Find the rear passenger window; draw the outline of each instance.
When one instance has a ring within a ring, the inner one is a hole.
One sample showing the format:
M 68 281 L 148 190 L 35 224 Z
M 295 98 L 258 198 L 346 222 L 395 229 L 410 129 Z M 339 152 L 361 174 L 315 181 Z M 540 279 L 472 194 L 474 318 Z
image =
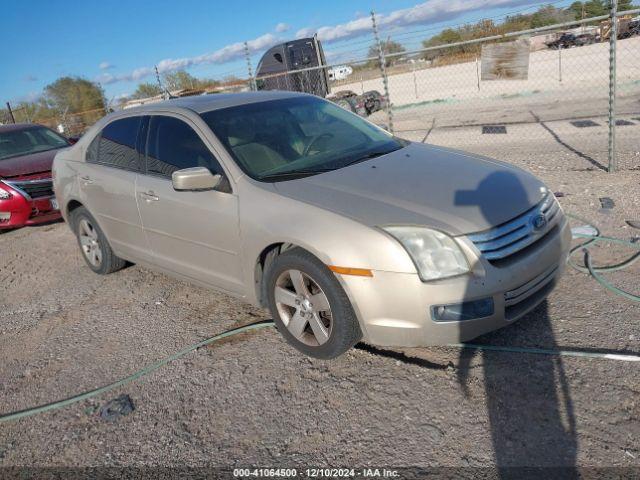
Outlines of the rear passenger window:
M 104 128 L 99 138 L 98 163 L 104 164 L 115 167 L 135 171 L 139 170 L 139 155 L 136 149 L 136 141 L 139 128 L 142 117 L 128 117 L 111 123 Z
M 186 122 L 173 117 L 156 115 L 151 117 L 150 121 L 147 148 L 147 169 L 148 173 L 170 177 L 173 172 L 177 170 L 194 167 L 206 167 L 214 174 L 224 174 L 220 165 L 211 152 L 198 135 Z
M 99 163 L 98 152 L 101 135 L 100 132 L 92 141 L 89 146 L 86 153 L 86 161 L 90 163 Z

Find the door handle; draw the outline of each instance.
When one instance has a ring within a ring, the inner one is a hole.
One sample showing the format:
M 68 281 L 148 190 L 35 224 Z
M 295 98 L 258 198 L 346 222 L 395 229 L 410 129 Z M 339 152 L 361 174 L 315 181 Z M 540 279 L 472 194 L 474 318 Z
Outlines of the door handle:
M 145 201 L 149 202 L 154 201 L 158 201 L 159 199 L 159 197 L 155 195 L 153 191 L 147 191 L 149 192 L 144 192 L 140 193 L 140 195 Z
M 82 176 L 81 179 L 83 183 L 85 186 L 88 185 L 92 184 L 95 182 L 88 176 Z

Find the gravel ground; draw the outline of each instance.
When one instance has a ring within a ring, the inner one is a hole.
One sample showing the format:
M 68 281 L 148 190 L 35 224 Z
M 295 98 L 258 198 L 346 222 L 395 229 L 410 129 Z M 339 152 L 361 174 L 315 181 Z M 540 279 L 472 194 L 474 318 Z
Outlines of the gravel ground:
M 270 328 L 199 350 L 137 382 L 61 410 L 0 426 L 0 466 L 335 466 L 493 466 L 640 467 L 640 399 L 639 364 L 616 361 L 491 352 L 477 353 L 445 347 L 407 350 L 413 362 L 357 348 L 336 360 L 327 362 L 306 358 L 291 348 Z M 64 223 L 13 231 L 0 235 L 0 410 L 4 412 L 44 403 L 108 383 L 204 338 L 241 324 L 269 318 L 267 313 L 219 293 L 204 290 L 136 266 L 105 277 L 95 275 L 84 265 L 73 237 Z M 609 294 L 587 275 L 568 270 L 545 304 L 510 327 L 478 339 L 477 343 L 518 346 L 640 351 L 640 306 Z M 565 193 L 560 201 L 566 210 L 593 219 L 606 234 L 629 239 L 640 233 L 624 223 L 628 219 L 640 220 L 640 163 L 631 146 L 621 150 L 626 171 L 607 175 L 581 156 L 551 139 L 544 143 L 506 150 L 486 147 L 482 153 L 505 157 L 541 177 L 553 190 Z M 106 422 L 96 413 L 100 406 L 121 394 L 129 394 L 136 408 L 131 414 Z M 638 292 L 638 267 L 610 276 L 619 285 Z M 596 261 L 619 259 L 620 252 L 605 248 L 596 251 Z M 607 213 L 600 210 L 600 196 L 613 198 L 616 207 Z

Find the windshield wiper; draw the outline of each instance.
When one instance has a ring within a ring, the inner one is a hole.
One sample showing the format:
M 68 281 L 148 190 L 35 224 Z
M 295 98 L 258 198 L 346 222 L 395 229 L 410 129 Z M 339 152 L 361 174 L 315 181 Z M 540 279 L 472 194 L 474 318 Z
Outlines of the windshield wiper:
M 259 178 L 259 180 L 279 180 L 301 178 L 318 174 L 323 173 L 329 172 L 335 170 L 335 168 L 325 168 L 321 169 L 305 169 L 292 171 L 280 172 L 266 175 Z
M 342 168 L 348 166 L 368 160 L 374 158 L 385 155 L 394 151 L 396 150 L 388 150 L 386 151 L 379 151 L 371 152 L 362 156 L 360 156 L 355 159 L 350 161 L 342 166 Z

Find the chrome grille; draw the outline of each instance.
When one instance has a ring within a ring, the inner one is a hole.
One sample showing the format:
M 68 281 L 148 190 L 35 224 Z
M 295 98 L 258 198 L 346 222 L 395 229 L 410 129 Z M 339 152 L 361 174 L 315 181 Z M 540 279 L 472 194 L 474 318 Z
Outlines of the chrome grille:
M 554 266 L 523 285 L 513 290 L 504 293 L 505 305 L 507 307 L 515 305 L 523 301 L 544 287 L 548 283 L 553 280 L 559 268 L 555 264 Z
M 466 235 L 488 261 L 496 261 L 504 259 L 535 243 L 546 235 L 560 220 L 560 207 L 553 194 L 548 193 L 546 197 L 537 205 L 523 214 L 501 225 L 485 231 Z
M 46 179 L 11 181 L 5 181 L 3 182 L 12 187 L 30 199 L 49 197 L 54 196 L 52 180 L 50 177 Z
M 540 303 L 551 291 L 554 288 L 558 271 L 558 266 L 554 266 L 538 275 L 533 279 L 513 290 L 509 291 L 504 294 L 505 310 L 505 317 L 509 320 L 514 320 L 520 317 Z

